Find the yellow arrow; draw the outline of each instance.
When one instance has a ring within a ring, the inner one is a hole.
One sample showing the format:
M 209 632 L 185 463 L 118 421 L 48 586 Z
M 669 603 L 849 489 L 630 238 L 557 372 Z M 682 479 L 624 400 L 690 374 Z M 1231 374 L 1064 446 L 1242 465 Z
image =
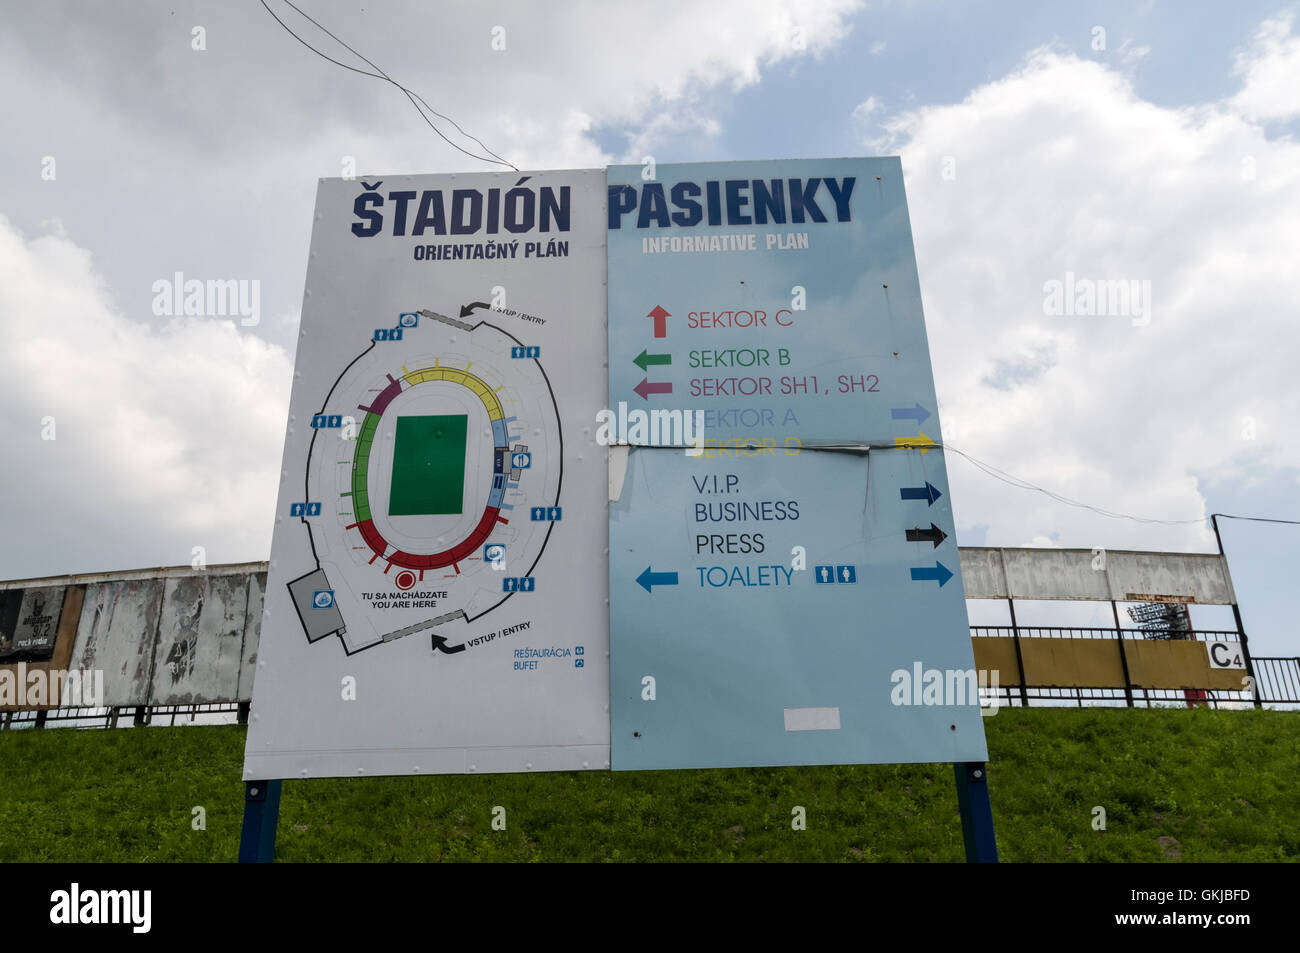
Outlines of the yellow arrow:
M 922 432 L 918 431 L 917 437 L 896 437 L 894 440 L 896 447 L 908 449 L 920 449 L 923 456 L 929 449 L 939 447 L 934 441 Z

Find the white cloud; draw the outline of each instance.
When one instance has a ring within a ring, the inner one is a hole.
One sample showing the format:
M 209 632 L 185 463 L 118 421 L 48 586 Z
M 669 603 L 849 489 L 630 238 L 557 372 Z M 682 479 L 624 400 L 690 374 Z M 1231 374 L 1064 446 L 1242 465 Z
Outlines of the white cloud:
M 186 560 L 191 545 L 208 545 L 210 560 L 265 556 L 283 436 L 290 356 L 256 335 L 291 340 L 300 298 L 313 177 L 340 174 L 341 156 L 356 155 L 360 173 L 477 168 L 436 139 L 395 89 L 329 65 L 300 47 L 268 17 L 202 3 L 208 51 L 189 49 L 189 25 L 145 7 L 122 11 L 51 3 L 12 10 L 0 47 L 9 141 L 0 169 L 9 185 L 0 209 L 29 224 L 62 214 L 69 229 L 29 240 L 0 219 L 0 293 L 9 345 L 0 355 L 1 521 L 20 545 L 1 546 L 0 576 Z M 1236 63 L 1242 91 L 1226 102 L 1175 111 L 1142 100 L 1122 73 L 1060 53 L 1035 51 L 1015 73 L 974 90 L 963 102 L 893 116 L 880 150 L 903 152 L 946 435 L 959 447 L 1068 496 L 1139 514 L 1185 519 L 1204 509 L 1194 472 L 1223 477 L 1300 463 L 1288 438 L 1300 409 L 1292 379 L 1292 321 L 1300 287 L 1294 260 L 1300 145 L 1267 137 L 1256 121 L 1295 116 L 1300 56 L 1290 15 L 1266 21 Z M 728 91 L 756 83 L 766 69 L 822 55 L 844 39 L 857 0 L 666 2 L 590 6 L 502 4 L 486 16 L 475 6 L 384 5 L 378 12 L 327 8 L 322 21 L 521 167 L 597 166 L 611 159 L 676 161 L 676 144 L 718 132 L 716 106 Z M 1208 543 L 1199 527 L 1165 529 L 1101 519 L 993 481 L 952 459 L 959 518 L 990 524 L 989 542 L 1193 548 Z M 255 331 L 218 319 L 177 319 L 163 325 L 148 316 L 149 282 L 178 270 L 203 277 L 260 276 L 266 320 Z M 1144 328 L 1116 318 L 1045 318 L 1041 287 L 1070 271 L 1081 277 L 1151 280 L 1155 310 Z M 58 183 L 39 182 L 39 158 L 58 155 Z M 869 96 L 854 116 L 879 121 L 883 104 Z M 41 417 L 57 418 L 58 441 L 39 441 Z M 507 27 L 507 51 L 490 50 L 490 27 Z M 598 133 L 629 132 L 617 156 Z M 1244 414 L 1258 418 L 1257 440 L 1240 438 Z M 943 157 L 955 158 L 956 179 L 941 177 Z
M 316 176 L 343 175 L 343 156 L 355 157 L 357 174 L 487 169 L 437 140 L 396 88 L 330 65 L 301 46 L 259 9 L 200 2 L 182 17 L 155 5 L 113 9 L 53 1 L 9 9 L 0 39 L 0 83 L 4 84 L 6 149 L 0 156 L 0 281 L 7 345 L 0 357 L 0 516 L 7 544 L 0 548 L 0 577 L 188 561 L 191 546 L 205 545 L 210 561 L 265 558 L 269 544 L 290 374 L 290 354 L 261 336 L 293 346 Z M 847 18 L 862 0 L 673 0 L 588 4 L 430 5 L 410 0 L 365 11 L 353 5 L 312 9 L 321 22 L 505 157 L 525 168 L 594 167 L 616 158 L 636 162 L 647 152 L 672 162 L 668 143 L 719 133 L 716 109 L 729 92 L 758 82 L 766 69 L 824 55 L 849 33 Z M 202 279 L 259 279 L 265 320 L 253 330 L 222 319 L 155 319 L 149 312 L 152 282 L 177 272 Z M 351 58 L 280 4 L 272 4 L 306 39 L 350 63 Z M 28 229 L 58 214 L 68 229 L 26 240 L 11 221 Z M 597 133 L 615 129 L 626 133 L 622 155 L 610 155 Z M 57 156 L 58 180 L 39 180 L 41 156 Z M 190 29 L 197 22 L 207 29 L 207 50 L 192 50 Z M 55 416 L 58 440 L 40 441 L 40 419 Z M 494 26 L 506 28 L 506 50 L 491 49 Z
M 608 159 L 590 133 L 595 125 L 674 128 L 663 118 L 687 107 L 711 121 L 700 96 L 753 86 L 766 68 L 824 54 L 849 35 L 848 18 L 863 0 L 666 0 L 579 4 L 501 3 L 486 13 L 476 3 L 431 7 L 415 1 L 382 5 L 373 13 L 339 7 L 312 12 L 323 24 L 517 166 L 536 168 L 598 165 Z M 20 85 L 39 85 L 36 105 L 64 96 L 90 120 L 107 115 L 125 125 L 130 138 L 154 138 L 233 181 L 258 168 L 257 184 L 302 174 L 304 155 L 320 157 L 308 174 L 336 174 L 338 155 L 355 155 L 370 172 L 437 171 L 480 167 L 438 141 L 399 90 L 381 81 L 347 72 L 313 55 L 256 5 L 252 11 L 208 5 L 197 16 L 208 28 L 208 50 L 196 53 L 176 20 L 145 9 L 100 10 L 50 3 L 39 14 L 18 9 L 13 36 L 24 35 L 26 50 L 11 40 L 0 74 Z M 343 62 L 370 69 L 282 4 L 270 4 L 302 38 Z M 51 75 L 38 75 L 23 53 L 59 67 Z M 505 29 L 505 50 L 492 49 L 493 28 Z M 444 124 L 453 140 L 469 143 Z
M 883 104 L 876 96 L 872 95 L 855 107 L 851 115 L 854 120 L 860 122 L 865 122 L 882 110 Z
M 7 542 L 0 550 L 0 576 L 23 576 L 82 570 L 123 568 L 121 552 L 131 552 L 133 563 L 188 564 L 193 546 L 205 546 L 209 560 L 240 560 L 263 555 L 268 550 L 291 373 L 290 355 L 223 318 L 175 318 L 159 329 L 126 318 L 117 308 L 90 255 L 59 231 L 28 240 L 0 215 L 0 312 L 5 315 L 6 346 L 0 352 L 5 412 L 0 418 L 0 446 L 6 447 L 1 517 Z M 52 418 L 54 440 L 44 439 Z
M 945 434 L 955 446 L 1042 487 L 1116 511 L 1165 519 L 1195 519 L 1206 512 L 1196 473 L 1219 477 L 1245 465 L 1300 466 L 1300 445 L 1263 423 L 1300 417 L 1300 389 L 1295 384 L 1295 301 L 1300 300 L 1300 270 L 1294 266 L 1295 223 L 1300 220 L 1300 144 L 1271 138 L 1227 103 L 1169 110 L 1141 99 L 1125 76 L 1102 65 L 1045 49 L 1030 54 L 1021 70 L 976 89 L 960 104 L 925 107 L 887 120 L 884 149 L 902 154 Z M 989 542 L 1013 546 L 1053 539 L 1058 546 L 1202 549 L 1213 545 L 1202 524 L 1168 527 L 1106 519 L 994 481 L 954 455 L 948 464 L 961 524 L 990 524 Z M 1044 284 L 1071 272 L 1080 278 L 1150 281 L 1154 308 L 1145 327 L 1125 317 L 1048 317 L 1043 313 Z M 1258 408 L 1259 438 L 1242 440 L 1243 408 Z M 943 156 L 955 156 L 956 180 L 941 176 Z
M 1133 66 L 1146 58 L 1151 53 L 1151 47 L 1147 45 L 1135 45 L 1129 40 L 1125 40 L 1116 52 L 1116 56 L 1122 66 L 1126 68 Z
M 1263 22 L 1254 35 L 1251 46 L 1237 55 L 1234 72 L 1243 78 L 1243 86 L 1231 103 L 1249 118 L 1264 120 L 1285 120 L 1300 114 L 1300 36 L 1293 35 L 1294 14 L 1287 12 Z

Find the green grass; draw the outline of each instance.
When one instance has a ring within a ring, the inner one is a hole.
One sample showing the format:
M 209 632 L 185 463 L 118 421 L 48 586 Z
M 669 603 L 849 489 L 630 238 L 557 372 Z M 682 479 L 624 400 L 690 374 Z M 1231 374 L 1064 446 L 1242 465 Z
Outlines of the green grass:
M 963 858 L 952 770 L 948 764 L 625 773 L 588 773 L 289 781 L 284 784 L 277 857 L 283 861 L 568 860 L 655 861 L 955 861 Z M 1202 710 L 1004 709 L 984 722 L 988 733 L 991 793 L 1001 856 L 1012 861 L 1260 861 L 1300 859 L 1300 713 Z M 162 727 L 104 731 L 0 731 L 0 861 L 226 861 L 236 857 L 241 816 L 243 729 L 235 727 Z M 807 830 L 791 830 L 791 809 L 798 804 L 806 809 Z M 506 831 L 491 830 L 492 808 L 506 808 Z M 1093 806 L 1105 808 L 1106 831 L 1093 830 Z M 191 828 L 196 805 L 206 809 L 206 831 Z

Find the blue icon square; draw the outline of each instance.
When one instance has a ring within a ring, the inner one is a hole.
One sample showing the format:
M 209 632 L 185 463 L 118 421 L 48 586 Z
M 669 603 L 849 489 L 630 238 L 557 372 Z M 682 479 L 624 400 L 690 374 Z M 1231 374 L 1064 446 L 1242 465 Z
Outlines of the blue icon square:
M 838 565 L 836 568 L 837 581 L 841 583 L 850 584 L 856 583 L 856 567 L 852 565 Z
M 547 517 L 548 521 L 560 521 L 562 517 L 562 508 L 558 506 L 554 506 L 547 509 Z
M 401 313 L 399 316 L 399 325 L 403 327 L 415 328 L 418 324 L 418 313 Z
M 308 502 L 306 505 L 306 516 L 319 516 L 321 512 L 321 502 Z
M 584 646 L 576 646 L 574 649 L 574 654 L 577 656 L 583 656 L 585 651 Z
M 818 584 L 832 584 L 836 582 L 836 576 L 835 567 L 827 565 L 819 565 L 814 567 L 815 579 Z
M 530 507 L 530 515 L 531 521 L 546 521 L 547 509 L 546 507 Z
M 535 590 L 535 581 L 534 577 L 522 577 L 520 580 L 520 591 L 531 592 Z
M 483 556 L 484 561 L 491 563 L 497 563 L 503 561 L 505 557 L 506 549 L 505 544 L 496 543 L 484 545 Z
M 333 608 L 335 603 L 334 590 L 315 590 L 313 594 L 312 605 L 314 609 L 326 609 Z
M 540 346 L 530 346 L 525 349 L 527 358 L 532 359 L 536 359 L 540 357 Z
M 512 593 L 517 590 L 518 579 L 515 577 L 504 577 L 502 581 L 503 585 L 503 592 Z
M 519 346 L 511 346 L 511 359 L 520 359 L 525 357 L 526 352 L 526 348 Z
M 513 452 L 511 455 L 511 469 L 528 469 L 531 465 L 531 455 L 527 452 Z
M 290 512 L 291 517 L 304 517 L 306 514 L 306 503 L 291 503 Z
M 580 668 L 584 667 L 584 658 L 576 658 L 574 664 L 576 668 Z

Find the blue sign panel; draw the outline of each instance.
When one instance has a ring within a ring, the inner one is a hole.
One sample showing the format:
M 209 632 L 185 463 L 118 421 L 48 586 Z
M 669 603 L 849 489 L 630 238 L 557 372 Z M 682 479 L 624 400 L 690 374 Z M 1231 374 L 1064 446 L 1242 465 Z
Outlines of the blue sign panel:
M 896 158 L 659 165 L 655 180 L 643 180 L 641 165 L 609 168 L 609 342 L 611 442 L 632 444 L 621 485 L 611 486 L 610 560 L 612 768 L 626 769 L 985 760 L 986 751 L 945 466 L 900 163 Z
M 609 167 L 609 361 L 611 409 L 702 409 L 708 438 L 723 442 L 750 436 L 784 447 L 787 439 L 805 444 L 861 442 L 866 436 L 940 442 L 934 390 L 900 164 L 897 157 L 658 165 L 655 180 L 642 180 L 642 166 Z M 634 443 L 669 444 L 654 438 Z

